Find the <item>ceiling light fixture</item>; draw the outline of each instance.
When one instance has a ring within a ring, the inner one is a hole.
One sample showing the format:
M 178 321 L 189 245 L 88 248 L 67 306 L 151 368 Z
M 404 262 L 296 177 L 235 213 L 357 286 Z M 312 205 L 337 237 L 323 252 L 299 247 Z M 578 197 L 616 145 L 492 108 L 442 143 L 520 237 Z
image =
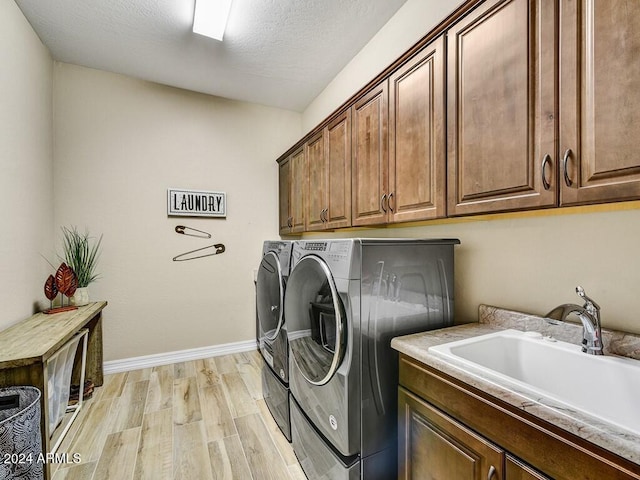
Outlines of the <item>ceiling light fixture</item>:
M 230 11 L 232 0 L 195 0 L 195 6 L 193 28 L 193 32 L 202 35 L 207 36 L 222 41 Z

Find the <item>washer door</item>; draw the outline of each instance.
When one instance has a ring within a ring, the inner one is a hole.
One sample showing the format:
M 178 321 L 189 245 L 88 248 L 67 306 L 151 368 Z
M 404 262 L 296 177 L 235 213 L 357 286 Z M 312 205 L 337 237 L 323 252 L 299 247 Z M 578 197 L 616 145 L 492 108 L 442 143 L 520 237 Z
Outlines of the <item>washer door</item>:
M 322 385 L 328 382 L 337 370 L 344 356 L 346 329 L 346 317 L 329 268 L 323 260 L 310 254 L 300 260 L 290 275 L 285 296 L 285 312 L 287 319 L 287 329 L 291 354 L 300 372 L 307 381 L 314 385 Z
M 263 335 L 269 340 L 274 340 L 280 331 L 283 323 L 283 317 L 284 282 L 279 260 L 277 256 L 274 252 L 269 252 L 263 256 L 259 269 L 256 282 L 256 290 L 257 314 Z

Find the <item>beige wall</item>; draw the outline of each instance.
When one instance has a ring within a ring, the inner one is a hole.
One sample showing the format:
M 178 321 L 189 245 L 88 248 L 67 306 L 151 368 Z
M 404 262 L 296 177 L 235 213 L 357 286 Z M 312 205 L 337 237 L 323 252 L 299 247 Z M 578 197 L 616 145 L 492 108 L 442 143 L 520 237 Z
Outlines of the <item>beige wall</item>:
M 602 307 L 603 323 L 605 327 L 640 333 L 640 296 L 636 291 L 640 283 L 640 256 L 637 249 L 640 236 L 640 207 L 634 203 L 588 209 L 570 209 L 567 214 L 557 215 L 558 210 L 534 214 L 497 216 L 490 220 L 463 221 L 403 228 L 357 229 L 333 234 L 307 234 L 308 237 L 352 236 L 389 237 L 397 236 L 434 238 L 449 237 L 459 238 L 462 243 L 456 250 L 456 310 L 459 323 L 476 320 L 478 304 L 485 303 L 540 314 L 561 303 L 581 303 L 575 292 L 575 285 L 581 285 Z M 460 3 L 456 1 L 441 2 L 437 0 L 408 0 L 392 19 L 315 100 L 303 114 L 303 130 L 308 131 L 382 70 Z M 428 16 L 428 11 L 439 11 L 443 14 L 438 18 Z M 625 211 L 613 211 L 621 207 L 634 207 Z
M 0 301 L 2 311 L 0 318 L 0 330 L 28 317 L 47 303 L 43 293 L 43 286 L 50 268 L 40 255 L 49 256 L 52 251 L 53 235 L 52 128 L 52 58 L 13 1 L 2 1 L 0 5 L 0 66 L 0 190 L 3 199 L 0 214 Z
M 98 266 L 104 277 L 90 286 L 90 296 L 110 302 L 105 312 L 105 361 L 255 339 L 255 323 L 253 270 L 258 267 L 263 240 L 278 238 L 277 175 L 276 158 L 301 136 L 301 114 L 188 92 L 109 73 L 56 62 L 54 70 L 55 140 L 55 226 L 74 225 L 104 236 L 102 257 Z M 226 219 L 202 219 L 166 217 L 166 191 L 168 187 L 226 191 L 228 204 Z M 183 262 L 172 262 L 174 255 L 215 243 L 224 243 L 227 251 L 222 255 Z M 182 236 L 173 231 L 179 223 L 212 233 L 212 240 Z
M 390 65 L 456 8 L 464 0 L 408 0 L 371 40 L 330 83 L 325 89 L 303 112 L 303 132 L 308 132 L 323 120 L 345 101 Z
M 449 222 L 418 226 L 360 229 L 330 234 L 308 234 L 304 237 L 399 237 L 422 238 L 459 238 L 462 244 L 455 247 L 455 305 L 457 322 L 464 323 L 477 320 L 477 306 L 482 303 L 542 315 L 561 303 L 582 303 L 575 291 L 576 285 L 582 285 L 589 296 L 598 302 L 602 309 L 603 327 L 640 333 L 640 320 L 635 312 L 640 311 L 640 299 L 636 291 L 640 281 L 640 256 L 636 253 L 640 232 L 640 206 L 632 203 L 597 207 L 595 213 L 588 208 L 538 212 L 527 214 L 496 215 L 490 219 L 460 219 L 457 223 Z M 614 211 L 615 208 L 632 207 L 636 209 Z

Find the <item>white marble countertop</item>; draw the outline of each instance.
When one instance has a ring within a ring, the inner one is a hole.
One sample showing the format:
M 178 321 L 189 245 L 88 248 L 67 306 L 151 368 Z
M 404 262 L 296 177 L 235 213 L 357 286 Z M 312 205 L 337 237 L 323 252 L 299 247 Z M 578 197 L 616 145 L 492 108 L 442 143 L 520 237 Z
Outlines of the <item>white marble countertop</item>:
M 428 347 L 494 332 L 508 328 L 524 331 L 538 331 L 562 341 L 580 343 L 582 336 L 582 326 L 564 323 L 552 326 L 543 318 L 482 305 L 480 309 L 479 322 L 394 338 L 391 343 L 392 348 L 442 372 L 562 429 L 640 465 L 640 436 L 568 407 L 566 405 L 545 397 L 536 397 L 525 391 L 520 391 L 511 385 L 502 384 L 498 381 L 455 365 L 429 353 Z M 605 341 L 605 352 L 637 358 L 640 351 L 640 336 L 610 331 L 603 329 L 603 337 Z

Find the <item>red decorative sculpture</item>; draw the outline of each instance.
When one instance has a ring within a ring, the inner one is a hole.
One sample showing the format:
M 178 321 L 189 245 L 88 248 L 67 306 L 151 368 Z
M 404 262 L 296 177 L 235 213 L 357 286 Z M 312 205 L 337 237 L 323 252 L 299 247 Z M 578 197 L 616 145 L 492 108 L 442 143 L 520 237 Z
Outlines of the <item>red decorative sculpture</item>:
M 50 274 L 45 283 L 44 290 L 45 296 L 51 301 L 51 308 L 43 312 L 48 314 L 55 313 L 77 309 L 77 307 L 69 305 L 64 306 L 64 297 L 62 297 L 61 306 L 59 307 L 53 308 L 53 301 L 58 293 L 61 293 L 69 298 L 73 296 L 78 286 L 78 281 L 75 272 L 63 262 L 56 271 L 55 277 Z

